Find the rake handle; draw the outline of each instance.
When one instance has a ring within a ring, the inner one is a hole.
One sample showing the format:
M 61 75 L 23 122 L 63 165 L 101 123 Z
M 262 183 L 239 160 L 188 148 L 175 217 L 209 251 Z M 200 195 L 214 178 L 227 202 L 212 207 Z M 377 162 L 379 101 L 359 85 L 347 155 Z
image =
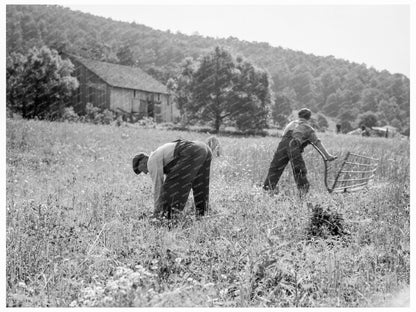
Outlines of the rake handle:
M 325 186 L 330 194 L 332 191 L 333 190 L 329 187 L 328 186 L 327 177 L 328 167 L 327 162 L 329 161 L 323 153 L 316 145 L 311 142 L 310 144 L 316 149 L 321 156 L 324 161 L 324 182 Z

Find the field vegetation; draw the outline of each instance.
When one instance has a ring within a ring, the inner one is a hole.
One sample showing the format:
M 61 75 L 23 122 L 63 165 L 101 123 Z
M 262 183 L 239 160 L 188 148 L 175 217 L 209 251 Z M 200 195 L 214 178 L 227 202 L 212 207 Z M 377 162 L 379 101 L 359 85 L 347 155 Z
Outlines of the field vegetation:
M 341 156 L 350 151 L 380 159 L 376 177 L 370 187 L 355 193 L 329 194 L 323 184 L 323 163 L 317 152 L 308 146 L 304 153 L 312 186 L 310 194 L 302 201 L 298 197 L 289 166 L 281 177 L 279 194 L 266 194 L 260 187 L 279 139 L 275 137 L 220 137 L 224 155 L 214 159 L 212 164 L 209 215 L 200 221 L 194 220 L 191 200 L 174 226 L 149 224 L 148 216 L 152 213 L 153 201 L 150 176 L 133 174 L 131 158 L 140 151 L 150 152 L 163 143 L 179 138 L 205 140 L 209 134 L 165 130 L 76 123 L 7 119 L 7 237 L 7 306 L 40 307 L 135 306 L 282 307 L 366 307 L 385 306 L 399 290 L 408 287 L 410 276 L 410 220 L 409 141 L 380 138 L 367 138 L 321 133 L 321 139 L 330 152 Z M 332 214 L 343 227 L 335 236 L 330 227 L 314 228 L 318 212 Z

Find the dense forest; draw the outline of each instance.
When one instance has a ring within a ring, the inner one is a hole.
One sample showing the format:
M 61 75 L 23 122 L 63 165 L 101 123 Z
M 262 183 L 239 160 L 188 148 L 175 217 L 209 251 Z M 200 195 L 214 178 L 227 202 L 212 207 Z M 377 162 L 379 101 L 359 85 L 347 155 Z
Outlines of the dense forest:
M 398 128 L 401 132 L 408 133 L 410 122 L 410 79 L 402 74 L 393 74 L 385 70 L 378 71 L 363 64 L 359 64 L 336 58 L 332 56 L 323 57 L 273 46 L 263 42 L 247 42 L 234 37 L 216 38 L 154 30 L 141 24 L 116 21 L 69 9 L 61 6 L 37 5 L 8 5 L 6 10 L 7 54 L 14 52 L 25 54 L 33 47 L 41 47 L 45 45 L 59 51 L 64 51 L 92 59 L 139 67 L 166 84 L 169 79 L 177 77 L 186 58 L 198 59 L 218 45 L 226 49 L 232 54 L 244 57 L 257 66 L 267 71 L 273 83 L 271 87 L 276 100 L 277 109 L 284 103 L 295 109 L 306 106 L 333 118 L 339 122 L 357 126 L 361 116 L 366 114 L 375 116 L 379 126 L 390 125 Z

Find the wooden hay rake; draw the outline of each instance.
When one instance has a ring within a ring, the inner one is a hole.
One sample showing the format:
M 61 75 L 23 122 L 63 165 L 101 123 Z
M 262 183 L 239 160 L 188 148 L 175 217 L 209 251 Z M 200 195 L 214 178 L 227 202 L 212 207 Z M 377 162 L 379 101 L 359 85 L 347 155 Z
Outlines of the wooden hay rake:
M 369 182 L 373 179 L 378 165 L 378 159 L 349 152 L 348 151 L 338 170 L 336 170 L 335 164 L 331 164 L 317 147 L 313 144 L 312 144 L 322 157 L 324 161 L 324 167 L 325 171 L 324 182 L 329 193 L 342 192 L 351 192 L 360 190 L 367 186 Z

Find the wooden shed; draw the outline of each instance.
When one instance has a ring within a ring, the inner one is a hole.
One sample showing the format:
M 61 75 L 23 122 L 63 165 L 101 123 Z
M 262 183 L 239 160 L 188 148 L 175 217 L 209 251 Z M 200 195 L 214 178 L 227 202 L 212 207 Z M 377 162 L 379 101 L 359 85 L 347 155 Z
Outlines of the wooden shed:
M 145 117 L 152 117 L 157 122 L 175 122 L 179 117 L 179 111 L 175 105 L 173 105 L 169 91 L 166 86 L 159 82 L 139 68 L 92 60 L 64 53 L 64 57 L 69 58 L 75 67 L 74 76 L 79 80 L 79 88 L 74 92 L 72 100 L 74 109 L 77 113 L 83 113 L 88 102 L 94 106 L 104 109 L 109 109 L 115 112 L 138 119 Z

